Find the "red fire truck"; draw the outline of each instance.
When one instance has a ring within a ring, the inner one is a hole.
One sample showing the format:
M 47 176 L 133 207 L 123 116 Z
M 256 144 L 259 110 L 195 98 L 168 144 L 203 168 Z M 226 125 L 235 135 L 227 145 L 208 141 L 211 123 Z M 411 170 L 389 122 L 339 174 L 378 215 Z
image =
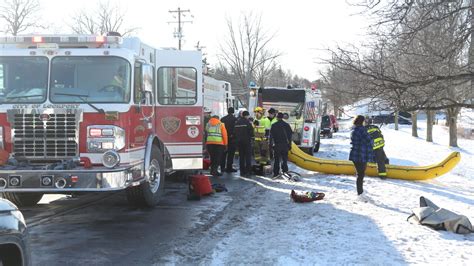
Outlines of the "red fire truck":
M 50 35 L 46 36 L 30 36 L 0 37 L 0 194 L 20 206 L 35 205 L 45 193 L 68 193 L 126 190 L 129 202 L 137 205 L 152 206 L 156 204 L 163 192 L 165 176 L 172 171 L 202 169 L 202 113 L 203 109 L 202 84 L 202 56 L 200 52 L 157 49 L 146 45 L 137 38 L 123 38 L 119 36 Z

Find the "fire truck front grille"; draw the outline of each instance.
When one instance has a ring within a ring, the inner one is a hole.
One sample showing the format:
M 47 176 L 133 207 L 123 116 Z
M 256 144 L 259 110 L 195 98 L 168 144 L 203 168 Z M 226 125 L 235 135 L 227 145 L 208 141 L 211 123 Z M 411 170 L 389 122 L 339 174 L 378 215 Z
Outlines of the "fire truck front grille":
M 46 115 L 40 114 L 14 114 L 14 119 L 12 127 L 14 133 L 13 146 L 15 157 L 29 159 L 63 159 L 73 157 L 77 155 L 77 127 L 76 114 L 50 114 Z

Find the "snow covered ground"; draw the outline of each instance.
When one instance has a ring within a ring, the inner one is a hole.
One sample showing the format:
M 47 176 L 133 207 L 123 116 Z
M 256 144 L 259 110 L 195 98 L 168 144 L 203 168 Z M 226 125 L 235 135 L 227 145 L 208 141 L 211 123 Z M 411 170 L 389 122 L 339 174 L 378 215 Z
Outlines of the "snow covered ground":
M 448 148 L 448 131 L 437 125 L 434 129 L 434 143 L 428 143 L 424 140 L 426 123 L 420 122 L 419 138 L 411 138 L 411 126 L 402 126 L 398 132 L 391 126 L 381 127 L 387 143 L 385 150 L 393 165 L 426 165 L 439 162 L 453 151 L 461 152 L 462 159 L 452 172 L 433 180 L 422 182 L 372 178 L 365 178 L 364 188 L 374 203 L 357 202 L 354 176 L 327 175 L 303 170 L 292 164 L 291 169 L 304 175 L 302 182 L 293 182 L 260 177 L 249 179 L 242 178 L 242 182 L 253 182 L 255 186 L 241 208 L 245 215 L 233 218 L 209 229 L 207 233 L 215 236 L 215 244 L 202 263 L 214 265 L 243 264 L 272 264 L 282 265 L 303 264 L 330 265 L 353 264 L 385 265 L 416 264 L 473 265 L 474 259 L 474 235 L 459 235 L 444 231 L 435 231 L 423 226 L 409 223 L 405 220 L 411 213 L 411 209 L 419 206 L 419 196 L 425 196 L 439 206 L 467 216 L 474 224 L 474 140 L 459 139 L 460 148 Z M 325 158 L 347 159 L 350 147 L 349 130 L 345 129 L 335 134 L 333 139 L 323 139 L 320 152 L 314 155 Z M 291 201 L 289 195 L 291 190 L 325 192 L 324 200 L 300 205 Z M 215 201 L 229 196 L 221 193 L 216 195 Z

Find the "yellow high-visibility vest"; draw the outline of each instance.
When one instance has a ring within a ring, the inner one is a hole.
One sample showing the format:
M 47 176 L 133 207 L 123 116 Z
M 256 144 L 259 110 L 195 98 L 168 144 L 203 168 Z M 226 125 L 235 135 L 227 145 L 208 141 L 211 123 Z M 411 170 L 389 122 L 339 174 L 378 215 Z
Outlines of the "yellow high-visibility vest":
M 221 130 L 221 123 L 217 123 L 216 125 L 210 125 L 209 122 L 206 126 L 207 136 L 206 141 L 209 142 L 223 142 L 223 138 Z

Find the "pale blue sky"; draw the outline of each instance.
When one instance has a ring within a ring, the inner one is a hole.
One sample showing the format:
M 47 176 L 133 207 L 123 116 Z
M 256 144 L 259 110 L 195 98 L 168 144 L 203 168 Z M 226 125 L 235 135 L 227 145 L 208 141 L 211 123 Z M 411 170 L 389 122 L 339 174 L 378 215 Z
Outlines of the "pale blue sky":
M 178 7 L 185 9 L 190 9 L 193 16 L 193 24 L 184 24 L 184 40 L 183 49 L 193 49 L 197 42 L 206 47 L 203 51 L 208 54 L 210 64 L 216 63 L 219 43 L 226 34 L 225 17 L 231 17 L 237 19 L 241 13 L 250 11 L 261 14 L 265 29 L 276 31 L 277 35 L 270 47 L 281 50 L 284 54 L 279 60 L 284 68 L 311 80 L 319 77 L 318 70 L 325 68 L 315 63 L 317 57 L 324 56 L 323 52 L 318 49 L 340 43 L 357 43 L 364 39 L 365 29 L 368 24 L 367 20 L 359 15 L 355 15 L 359 10 L 348 5 L 345 0 L 295 0 L 291 1 L 245 0 L 228 1 L 218 0 L 110 0 L 110 3 L 119 3 L 120 7 L 127 11 L 127 20 L 130 25 L 141 28 L 136 35 L 151 45 L 158 47 L 177 47 L 177 39 L 172 38 L 175 25 L 166 23 L 173 20 L 172 15 L 167 12 Z M 98 0 L 67 1 L 63 0 L 40 0 L 42 7 L 42 15 L 54 24 L 54 31 L 68 33 L 70 17 L 80 8 L 92 8 Z

